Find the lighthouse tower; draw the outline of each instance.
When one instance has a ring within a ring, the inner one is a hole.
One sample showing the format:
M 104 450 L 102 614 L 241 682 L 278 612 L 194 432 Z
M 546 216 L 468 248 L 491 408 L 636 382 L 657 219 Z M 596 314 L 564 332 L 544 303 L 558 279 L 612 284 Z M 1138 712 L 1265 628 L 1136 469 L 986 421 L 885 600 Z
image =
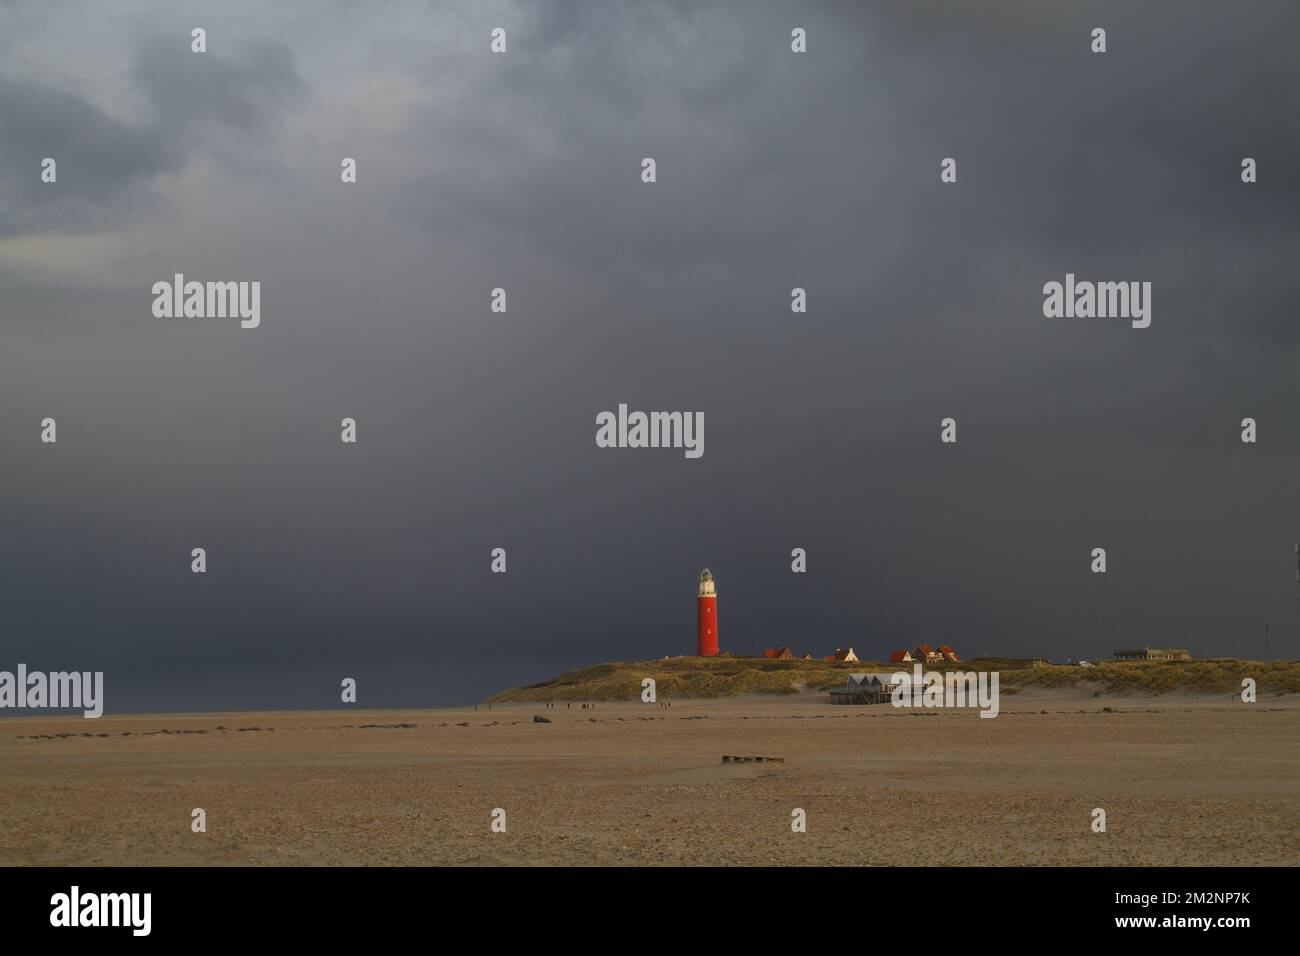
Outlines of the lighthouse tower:
M 717 598 L 712 572 L 707 568 L 700 573 L 697 606 L 697 655 L 704 657 L 716 656 L 719 652 L 717 617 Z

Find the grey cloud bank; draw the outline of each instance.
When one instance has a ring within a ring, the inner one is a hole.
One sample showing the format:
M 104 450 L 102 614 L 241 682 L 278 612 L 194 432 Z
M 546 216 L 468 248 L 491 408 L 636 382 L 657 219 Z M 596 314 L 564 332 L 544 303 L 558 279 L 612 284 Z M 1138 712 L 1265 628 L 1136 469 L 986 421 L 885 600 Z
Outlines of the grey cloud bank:
M 339 679 L 356 677 L 362 706 L 461 703 L 583 663 L 691 652 L 695 574 L 707 564 L 719 575 L 726 649 L 855 647 L 866 656 L 941 638 L 964 653 L 1104 658 L 1114 646 L 1168 642 L 1204 654 L 1263 655 L 1263 624 L 1272 623 L 1273 655 L 1299 653 L 1291 545 L 1300 538 L 1300 396 L 1295 162 L 1300 134 L 1283 107 L 1300 89 L 1295 4 L 1253 4 L 1248 16 L 1207 3 L 1105 4 L 1066 14 L 1028 5 L 567 4 L 441 7 L 230 3 L 217 10 L 86 4 L 0 7 L 0 531 L 0 657 L 55 671 L 66 661 L 107 674 L 114 711 L 337 705 Z M 710 419 L 707 456 L 598 449 L 591 417 L 625 400 L 631 409 L 698 409 Z M 1151 327 L 1045 318 L 1042 287 L 1065 277 L 1148 280 L 1161 304 Z M 261 327 L 154 317 L 152 284 L 174 276 L 263 283 Z M 509 54 L 488 53 L 489 29 L 509 28 Z M 1089 54 L 1088 31 L 1108 28 L 1110 52 Z M 209 53 L 189 53 L 189 29 L 207 27 Z M 1259 183 L 1240 183 L 1241 157 L 1259 159 Z M 509 574 L 488 572 L 495 546 L 510 550 Z M 1108 574 L 1087 573 L 1094 546 L 1107 547 Z M 807 28 L 809 53 L 790 54 L 789 30 Z M 939 421 L 959 421 L 959 443 L 940 445 Z M 1259 421 L 1258 445 L 1239 442 L 1243 416 Z M 58 444 L 40 444 L 39 421 L 58 419 Z M 806 547 L 810 572 L 790 574 L 788 554 Z M 509 289 L 509 312 L 489 312 L 492 288 Z M 358 421 L 357 445 L 339 443 L 341 418 Z M 358 158 L 358 182 L 339 182 L 342 157 Z M 191 548 L 207 549 L 208 573 L 190 574 Z M 58 183 L 39 181 L 42 157 L 58 159 Z M 957 183 L 939 182 L 940 160 L 958 159 Z M 790 313 L 794 286 L 808 289 L 808 313 Z M 639 182 L 644 156 L 657 159 L 658 182 Z

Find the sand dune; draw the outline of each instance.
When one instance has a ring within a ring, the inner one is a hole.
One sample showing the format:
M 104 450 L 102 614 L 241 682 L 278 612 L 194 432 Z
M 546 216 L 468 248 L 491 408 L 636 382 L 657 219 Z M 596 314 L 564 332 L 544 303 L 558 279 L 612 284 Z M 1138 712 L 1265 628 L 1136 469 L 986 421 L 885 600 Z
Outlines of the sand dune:
M 1294 865 L 1300 862 L 1295 823 L 1300 812 L 1300 707 L 1294 694 L 1245 706 L 1229 697 L 1095 698 L 1081 690 L 1027 690 L 1004 699 L 1002 716 L 984 721 L 971 712 L 828 706 L 823 696 L 673 702 L 672 708 L 636 703 L 601 703 L 587 712 L 577 706 L 499 705 L 490 710 L 352 711 L 6 719 L 1 721 L 0 864 L 132 865 L 147 864 L 872 864 Z M 785 763 L 724 763 L 722 755 L 781 756 Z M 1108 833 L 1089 832 L 1092 808 L 1106 809 Z M 208 833 L 191 833 L 191 809 L 207 811 Z M 793 808 L 807 811 L 807 833 L 790 832 Z M 490 814 L 506 809 L 507 833 L 490 832 Z

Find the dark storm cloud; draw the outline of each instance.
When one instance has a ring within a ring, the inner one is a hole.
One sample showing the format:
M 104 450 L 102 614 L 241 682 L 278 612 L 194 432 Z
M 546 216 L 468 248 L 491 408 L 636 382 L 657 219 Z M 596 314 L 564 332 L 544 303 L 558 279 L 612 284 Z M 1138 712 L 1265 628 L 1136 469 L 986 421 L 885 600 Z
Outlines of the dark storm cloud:
M 295 69 L 293 52 L 282 42 L 269 40 L 251 43 L 227 59 L 211 51 L 199 55 L 178 44 L 174 37 L 156 36 L 142 46 L 136 57 L 133 73 L 159 113 L 160 125 L 172 132 L 215 125 L 219 133 L 223 129 L 245 134 L 265 127 L 270 116 L 301 88 L 302 82 Z
M 135 55 L 134 78 L 153 114 L 146 123 L 121 121 L 82 97 L 45 84 L 0 77 L 0 112 L 5 124 L 0 151 L 0 237 L 59 232 L 91 232 L 109 227 L 126 207 L 149 200 L 144 191 L 158 175 L 178 171 L 204 142 L 218 142 L 230 135 L 243 149 L 250 134 L 264 130 L 269 116 L 300 87 L 290 52 L 281 44 L 270 41 L 244 50 L 238 60 L 227 60 L 216 54 L 194 54 L 171 38 L 155 37 L 141 44 Z M 58 183 L 41 182 L 41 163 L 46 156 L 58 162 Z
M 4 167 L 0 235 L 9 236 L 61 227 L 81 231 L 95 227 L 96 205 L 175 164 L 175 157 L 161 147 L 159 133 L 135 128 L 115 120 L 77 96 L 37 84 L 0 79 L 0 115 L 4 115 L 6 134 L 0 141 L 0 162 Z M 61 163 L 58 192 L 40 180 L 41 161 L 48 156 Z M 92 155 L 95 161 L 81 164 L 76 158 Z
M 10 230 L 80 233 L 133 213 L 110 247 L 48 262 L 0 255 L 0 464 L 10 477 L 0 547 L 7 658 L 109 671 L 110 707 L 330 706 L 342 675 L 358 677 L 363 704 L 456 703 L 597 659 L 652 657 L 691 650 L 694 575 L 709 563 L 719 578 L 722 645 L 740 652 L 785 643 L 816 654 L 853 644 L 862 654 L 941 639 L 968 653 L 1105 657 L 1115 645 L 1170 642 L 1202 653 L 1263 653 L 1257 635 L 1274 622 L 1275 652 L 1293 623 L 1290 544 L 1300 535 L 1294 4 L 541 4 L 488 11 L 400 3 L 324 21 L 306 7 L 228 8 L 213 52 L 131 38 L 128 72 L 146 107 L 135 126 L 39 83 L 8 75 L 0 99 Z M 206 278 L 262 279 L 265 323 L 256 333 L 148 314 L 149 285 L 181 268 Z M 594 415 L 619 403 L 706 413 L 706 452 L 700 459 L 594 448 Z M 1073 271 L 1083 279 L 1152 280 L 1152 327 L 1043 317 L 1041 285 Z M 32 143 L 62 137 L 74 169 L 81 155 L 118 152 L 115 168 L 80 186 L 60 154 Z M 52 195 L 36 180 L 40 155 L 60 155 L 60 185 Z M 33 441 L 38 420 L 61 421 L 58 447 Z M 487 54 L 487 30 L 509 28 L 510 54 Z M 10 96 L 15 83 L 46 92 L 48 110 Z M 486 573 L 491 547 L 510 550 L 510 573 Z M 359 183 L 337 181 L 340 156 L 359 157 Z M 1238 441 L 1240 418 L 1260 420 L 1261 444 Z M 488 290 L 509 290 L 509 314 L 487 313 Z M 210 571 L 188 573 L 189 548 L 208 547 Z M 1108 28 L 1110 53 L 1088 52 L 1088 30 Z M 1261 182 L 1239 182 L 1240 157 L 1260 160 Z M 809 549 L 809 574 L 789 573 L 789 549 Z M 808 28 L 810 53 L 788 51 L 791 26 Z M 338 419 L 360 422 L 356 447 L 338 442 Z M 938 420 L 960 422 L 957 446 L 938 443 Z M 808 315 L 791 315 L 789 290 L 809 289 Z M 1087 571 L 1092 547 L 1105 546 L 1112 571 Z M 639 183 L 640 159 L 658 160 L 659 182 Z M 142 206 L 141 189 L 168 173 L 166 190 Z M 939 160 L 959 163 L 956 185 L 939 183 Z M 102 53 L 90 61 L 107 76 L 123 65 Z
M 823 9 L 804 12 L 815 52 L 793 69 L 784 45 L 788 17 L 757 9 L 738 22 L 719 7 L 696 9 L 682 22 L 649 14 L 569 20 L 567 8 L 531 28 L 540 42 L 517 51 L 508 66 L 481 65 L 474 106 L 418 124 L 437 138 L 426 146 L 438 158 L 401 209 L 437 230 L 451 222 L 495 252 L 531 240 L 545 255 L 637 288 L 677 280 L 741 296 L 761 291 L 737 275 L 762 263 L 810 273 L 823 314 L 869 304 L 905 323 L 918 311 L 946 309 L 959 282 L 976 289 L 1020 253 L 1034 272 L 1007 283 L 1021 297 L 1056 272 L 1094 270 L 1105 276 L 1129 263 L 1159 276 L 1254 271 L 1260 301 L 1285 301 L 1271 245 L 1291 243 L 1299 185 L 1283 172 L 1300 152 L 1300 126 L 1248 107 L 1298 83 L 1285 29 L 1261 39 L 1231 15 L 1168 17 L 1166 9 L 1105 9 L 1067 16 L 1031 8 L 985 9 L 896 3 L 872 15 L 834 19 Z M 1295 324 L 1268 313 L 1257 317 L 1265 348 L 1300 346 Z M 655 155 L 662 172 L 652 198 L 628 187 L 642 155 Z M 1257 159 L 1276 174 L 1246 193 L 1237 176 L 1241 157 L 1266 148 Z M 934 190 L 939 157 L 956 154 L 969 190 Z M 1110 23 L 1112 51 L 1099 58 L 1087 49 L 1090 24 Z M 1195 289 L 1196 298 L 1232 309 L 1237 299 L 1223 286 Z M 969 323 L 970 346 L 977 355 L 990 341 L 987 323 Z M 511 146 L 533 129 L 545 131 L 549 150 Z M 1203 68 L 1253 59 L 1267 65 L 1257 70 Z M 1165 280 L 1160 302 L 1173 306 L 1181 283 Z M 1069 202 L 1073 189 L 1088 189 L 1088 203 Z M 1223 326 L 1215 320 L 1200 333 L 1219 338 Z M 928 279 L 937 267 L 946 273 L 942 285 Z
M 426 129 L 437 155 L 404 209 L 437 230 L 452 216 L 486 244 L 531 245 L 586 269 L 655 284 L 682 273 L 707 274 L 720 266 L 778 254 L 796 241 L 791 227 L 813 219 L 830 197 L 788 175 L 795 168 L 852 179 L 856 93 L 848 86 L 825 96 L 827 85 L 845 77 L 832 61 L 810 57 L 804 70 L 788 67 L 788 25 L 765 8 L 739 21 L 718 5 L 682 9 L 632 3 L 626 16 L 599 4 L 588 14 L 565 5 L 543 7 L 515 32 L 516 51 L 508 62 L 476 61 L 470 74 L 477 98 L 445 116 L 439 103 L 411 132 L 416 143 Z M 660 177 L 651 200 L 636 188 L 643 156 L 656 158 Z M 811 12 L 804 22 L 827 25 L 817 42 L 832 43 L 826 12 Z M 850 134 L 841 154 L 826 151 L 826 137 Z M 860 24 L 843 24 L 851 36 L 860 34 Z M 521 139 L 541 148 L 518 149 Z

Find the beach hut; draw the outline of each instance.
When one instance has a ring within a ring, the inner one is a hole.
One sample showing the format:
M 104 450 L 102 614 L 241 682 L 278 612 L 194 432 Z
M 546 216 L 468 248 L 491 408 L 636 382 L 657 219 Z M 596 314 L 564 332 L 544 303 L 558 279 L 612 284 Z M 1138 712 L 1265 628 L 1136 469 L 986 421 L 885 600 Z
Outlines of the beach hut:
M 845 686 L 831 690 L 830 694 L 832 703 L 848 705 L 853 704 L 871 704 L 885 702 L 888 698 L 888 688 L 877 675 L 853 674 L 848 676 Z

